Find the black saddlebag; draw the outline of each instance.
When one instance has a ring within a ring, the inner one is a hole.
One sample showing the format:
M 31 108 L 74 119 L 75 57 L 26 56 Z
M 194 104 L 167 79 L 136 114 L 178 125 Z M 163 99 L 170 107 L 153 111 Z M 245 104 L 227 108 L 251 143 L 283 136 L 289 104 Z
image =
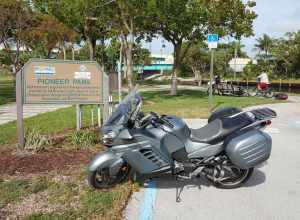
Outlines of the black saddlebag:
M 257 166 L 259 164 L 265 161 L 270 157 L 272 145 L 272 140 L 270 136 L 266 133 L 259 130 L 252 130 L 226 141 L 227 142 L 225 150 L 227 155 L 234 164 L 241 168 L 246 169 Z

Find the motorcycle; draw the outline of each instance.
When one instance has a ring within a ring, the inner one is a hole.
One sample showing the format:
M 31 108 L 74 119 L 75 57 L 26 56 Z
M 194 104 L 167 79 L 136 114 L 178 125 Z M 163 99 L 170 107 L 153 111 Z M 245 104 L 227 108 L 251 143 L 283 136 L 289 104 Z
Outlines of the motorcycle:
M 150 177 L 158 176 L 165 173 L 169 173 L 178 179 L 182 178 L 187 179 L 203 177 L 219 188 L 229 189 L 238 188 L 247 182 L 253 173 L 254 168 L 265 161 L 270 157 L 272 145 L 272 138 L 262 130 L 270 125 L 272 119 L 276 117 L 276 113 L 268 108 L 264 108 L 247 111 L 235 108 L 219 109 L 210 116 L 207 125 L 198 129 L 192 129 L 179 117 L 168 115 L 161 115 L 151 112 L 145 116 L 141 111 L 142 99 L 138 92 L 134 90 L 120 103 L 102 128 L 103 142 L 107 149 L 95 156 L 88 166 L 88 181 L 91 186 L 98 189 L 109 188 L 126 180 L 133 174 Z

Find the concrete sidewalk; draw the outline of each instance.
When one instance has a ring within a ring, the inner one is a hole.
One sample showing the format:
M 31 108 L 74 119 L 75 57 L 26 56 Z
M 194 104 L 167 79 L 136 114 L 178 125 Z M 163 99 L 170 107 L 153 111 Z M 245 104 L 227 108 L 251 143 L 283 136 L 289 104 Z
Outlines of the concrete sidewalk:
M 33 116 L 43 113 L 54 111 L 59 109 L 62 108 L 70 107 L 70 105 L 58 105 L 50 104 L 47 104 L 43 105 L 24 105 L 23 112 L 24 118 L 32 117 Z M 14 102 L 13 104 L 1 105 L 0 106 L 0 124 L 4 124 L 17 119 L 17 112 L 16 105 Z
M 149 220 L 153 219 L 157 220 L 176 219 L 192 219 L 253 220 L 270 220 L 277 219 L 296 220 L 300 219 L 300 154 L 300 104 L 297 96 L 294 103 L 290 103 L 267 105 L 276 111 L 278 116 L 266 131 L 272 136 L 273 142 L 273 146 L 271 158 L 264 164 L 256 168 L 252 177 L 244 187 L 233 190 L 226 190 L 216 189 L 203 179 L 176 182 L 169 176 L 163 176 L 154 180 L 155 185 L 151 187 L 145 185 L 140 192 L 135 192 L 132 197 L 124 213 L 125 219 L 132 220 Z M 186 120 L 190 127 L 199 127 L 203 121 L 199 120 Z M 176 203 L 176 187 L 183 187 L 181 195 L 182 202 Z

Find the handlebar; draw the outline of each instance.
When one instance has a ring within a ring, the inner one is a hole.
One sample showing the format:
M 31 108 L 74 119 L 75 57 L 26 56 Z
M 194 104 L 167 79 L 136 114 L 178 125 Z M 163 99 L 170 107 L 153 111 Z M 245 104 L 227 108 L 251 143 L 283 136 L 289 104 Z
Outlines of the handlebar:
M 145 128 L 149 125 L 151 124 L 155 127 L 158 127 L 157 122 L 158 119 L 159 121 L 159 117 L 158 114 L 154 113 L 155 112 L 150 112 L 147 116 L 143 118 L 141 122 L 141 126 L 139 127 L 144 128 Z

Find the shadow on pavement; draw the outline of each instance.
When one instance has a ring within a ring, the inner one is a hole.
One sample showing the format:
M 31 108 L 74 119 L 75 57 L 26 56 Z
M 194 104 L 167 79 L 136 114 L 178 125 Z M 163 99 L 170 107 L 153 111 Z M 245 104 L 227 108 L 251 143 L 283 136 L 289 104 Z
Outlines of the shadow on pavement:
M 187 180 L 185 179 L 176 180 L 174 179 L 176 178 L 169 173 L 165 173 L 167 174 L 163 174 L 158 177 L 152 178 L 150 179 L 156 181 L 156 188 L 163 189 L 180 188 L 184 187 L 188 189 L 191 188 L 197 188 L 201 189 L 201 187 L 208 187 L 213 186 L 209 181 L 204 178 L 196 178 Z M 266 179 L 265 173 L 258 169 L 255 169 L 253 174 L 252 176 L 244 186 L 245 187 L 253 187 L 264 183 Z M 144 179 L 142 178 L 138 181 L 144 183 L 141 185 L 145 188 L 150 188 L 153 186 L 148 186 L 148 179 Z
M 253 174 L 252 176 L 249 180 L 244 186 L 247 187 L 252 187 L 258 185 L 259 185 L 265 182 L 266 178 L 266 177 L 265 173 L 258 169 L 255 169 Z

